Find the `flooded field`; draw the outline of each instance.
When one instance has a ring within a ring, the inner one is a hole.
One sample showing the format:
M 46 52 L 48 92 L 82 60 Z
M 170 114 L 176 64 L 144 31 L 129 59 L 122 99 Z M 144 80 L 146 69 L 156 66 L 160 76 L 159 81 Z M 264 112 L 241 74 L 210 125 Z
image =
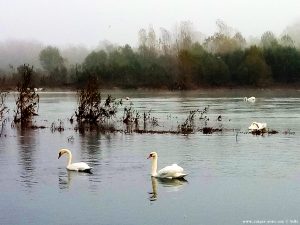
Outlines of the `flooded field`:
M 77 106 L 76 92 L 40 92 L 39 116 L 35 117 L 35 123 L 46 128 L 22 130 L 16 127 L 11 127 L 11 120 L 6 123 L 0 141 L 0 224 L 62 224 L 118 224 L 122 225 L 193 224 L 228 225 L 258 223 L 288 224 L 299 223 L 300 217 L 300 91 L 270 91 L 266 90 L 254 91 L 218 91 L 165 92 L 135 91 L 106 91 L 117 98 L 131 98 L 123 104 L 130 104 L 141 113 L 151 111 L 151 115 L 157 118 L 159 126 L 154 129 L 163 130 L 175 130 L 185 120 L 190 110 L 201 109 L 208 106 L 208 126 L 225 128 L 226 131 L 206 135 L 201 132 L 196 132 L 188 135 L 178 134 L 145 134 L 118 132 L 108 133 L 87 132 L 81 135 L 69 121 Z M 150 177 L 151 163 L 147 158 L 151 151 L 159 152 L 158 169 L 176 162 L 188 173 L 186 180 L 170 180 L 164 181 Z M 58 150 L 65 147 L 72 151 L 74 161 L 83 161 L 93 167 L 91 174 L 66 171 L 67 158 L 63 157 L 58 159 Z M 267 123 L 268 128 L 276 130 L 278 134 L 258 136 L 248 133 L 248 127 L 254 121 Z M 51 132 L 51 123 L 64 122 L 64 132 Z M 15 97 L 12 92 L 7 99 L 7 106 L 11 109 L 8 117 L 12 117 Z M 256 103 L 244 102 L 243 97 L 256 96 Z M 222 121 L 217 120 L 221 114 Z

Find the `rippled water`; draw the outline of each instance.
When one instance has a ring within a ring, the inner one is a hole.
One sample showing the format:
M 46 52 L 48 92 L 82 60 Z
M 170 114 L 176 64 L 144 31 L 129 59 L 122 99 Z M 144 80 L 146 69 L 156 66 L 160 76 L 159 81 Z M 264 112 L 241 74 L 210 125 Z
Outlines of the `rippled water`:
M 54 92 L 50 93 L 41 93 L 39 115 L 36 119 L 37 125 L 46 125 L 47 129 L 23 130 L 10 127 L 10 121 L 6 125 L 0 143 L 0 224 L 129 224 L 229 224 L 243 224 L 247 221 L 269 221 L 286 224 L 300 220 L 300 91 L 231 91 L 176 92 L 118 91 L 111 92 L 116 98 L 129 96 L 138 111 L 149 111 L 157 117 L 162 128 L 174 128 L 185 119 L 190 110 L 209 106 L 210 125 L 218 125 L 216 119 L 218 115 L 222 115 L 222 126 L 232 129 L 226 132 L 207 135 L 200 133 L 188 135 L 156 134 L 134 134 L 116 133 L 112 134 L 86 133 L 82 135 L 75 131 L 68 121 L 77 106 L 75 93 Z M 159 168 L 175 162 L 182 166 L 189 174 L 184 181 L 161 181 L 150 177 L 150 162 L 146 158 L 153 149 L 159 153 Z M 58 150 L 63 147 L 71 149 L 75 161 L 85 161 L 93 167 L 93 174 L 69 172 L 65 169 L 66 158 L 57 159 Z M 276 135 L 254 136 L 245 132 L 252 121 L 267 122 L 269 128 L 279 131 Z M 49 126 L 60 118 L 65 124 L 65 131 L 51 133 Z M 254 95 L 258 98 L 254 104 L 242 102 L 242 97 Z M 8 106 L 13 110 L 15 98 L 11 94 L 8 99 Z

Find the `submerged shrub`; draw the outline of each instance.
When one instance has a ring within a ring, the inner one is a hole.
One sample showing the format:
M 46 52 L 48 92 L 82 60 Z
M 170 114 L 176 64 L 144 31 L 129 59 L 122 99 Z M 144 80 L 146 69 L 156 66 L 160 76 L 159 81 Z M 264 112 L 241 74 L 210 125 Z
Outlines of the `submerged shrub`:
M 8 112 L 8 109 L 6 105 L 5 104 L 5 100 L 7 96 L 8 93 L 6 92 L 2 92 L 0 89 L 0 122 L 4 119 L 4 115 Z
M 86 124 L 96 126 L 96 128 L 101 127 L 101 130 L 104 126 L 103 125 L 110 119 L 116 115 L 118 107 L 118 105 L 123 103 L 121 101 L 117 101 L 109 94 L 106 99 L 102 101 L 101 93 L 98 87 L 98 83 L 96 78 L 90 78 L 90 79 L 86 86 L 78 91 L 77 95 L 78 97 L 78 106 L 75 112 L 75 116 L 78 124 L 82 125 Z
M 38 109 L 39 101 L 39 96 L 31 85 L 33 73 L 33 67 L 24 64 L 23 66 L 18 67 L 18 73 L 21 77 L 21 80 L 18 85 L 17 90 L 19 93 L 16 102 L 17 109 L 15 110 L 14 121 L 16 123 L 21 123 L 22 126 L 26 126 L 32 121 L 32 117 L 38 115 L 37 113 Z
M 5 104 L 5 100 L 7 96 L 7 92 L 2 92 L 0 89 L 0 136 L 1 138 L 4 129 L 5 123 L 6 122 L 5 115 L 8 111 L 8 109 Z

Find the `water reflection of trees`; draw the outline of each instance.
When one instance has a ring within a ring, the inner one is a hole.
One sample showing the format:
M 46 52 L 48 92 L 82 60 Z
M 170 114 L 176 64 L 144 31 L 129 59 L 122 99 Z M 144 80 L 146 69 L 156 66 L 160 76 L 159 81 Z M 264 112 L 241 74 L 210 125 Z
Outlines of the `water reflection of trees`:
M 19 145 L 20 148 L 18 152 L 19 154 L 19 160 L 18 165 L 20 165 L 20 180 L 22 184 L 23 185 L 27 188 L 32 188 L 37 182 L 35 178 L 35 159 L 36 145 L 35 134 L 33 130 L 29 129 L 17 129 L 17 134 Z
M 101 171 L 102 152 L 101 148 L 103 136 L 104 136 L 109 143 L 111 139 L 110 136 L 112 134 L 105 134 L 100 132 L 94 131 L 92 132 L 87 133 L 89 134 L 80 134 L 79 137 L 79 144 L 81 151 L 80 150 L 81 157 L 82 159 L 86 159 L 89 164 L 93 167 L 92 172 L 95 175 L 91 176 L 88 176 L 90 190 L 97 190 L 99 185 L 101 181 L 101 176 L 98 175 L 99 171 Z
M 101 140 L 101 133 L 97 132 L 90 132 L 88 135 L 84 134 L 80 134 L 79 137 L 79 146 L 81 150 L 80 152 L 81 156 L 81 158 L 86 158 L 89 162 L 93 164 L 97 162 L 99 159 L 101 151 L 100 152 Z
M 187 182 L 187 180 L 183 178 L 179 179 L 175 179 L 161 178 L 151 177 L 151 181 L 152 191 L 150 192 L 148 192 L 150 201 L 156 201 L 158 198 L 158 184 L 163 187 L 167 189 L 167 191 L 171 192 L 175 192 L 180 190 Z

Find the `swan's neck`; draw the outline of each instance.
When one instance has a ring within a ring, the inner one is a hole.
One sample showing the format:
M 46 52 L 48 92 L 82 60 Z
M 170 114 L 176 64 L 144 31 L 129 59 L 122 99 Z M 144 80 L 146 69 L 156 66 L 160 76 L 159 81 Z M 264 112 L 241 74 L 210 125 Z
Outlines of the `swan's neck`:
M 152 176 L 156 176 L 157 174 L 157 157 L 155 157 L 152 161 L 151 177 Z
M 71 165 L 72 159 L 72 153 L 68 150 L 66 150 L 67 155 L 68 159 L 68 166 Z

